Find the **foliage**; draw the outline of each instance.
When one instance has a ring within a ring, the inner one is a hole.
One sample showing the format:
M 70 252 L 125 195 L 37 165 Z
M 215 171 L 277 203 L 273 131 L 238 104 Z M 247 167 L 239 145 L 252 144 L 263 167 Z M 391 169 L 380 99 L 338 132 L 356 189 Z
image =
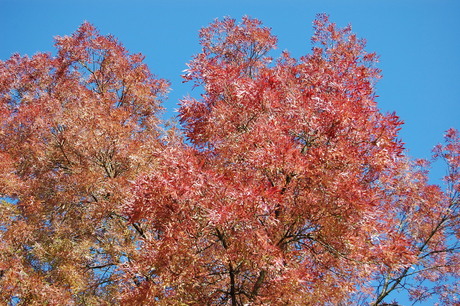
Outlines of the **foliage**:
M 446 189 L 428 183 L 428 161 L 409 160 L 397 135 L 402 123 L 395 114 L 382 114 L 376 105 L 374 84 L 380 77 L 376 54 L 364 52 L 365 43 L 353 34 L 350 27 L 339 29 L 324 14 L 316 18 L 312 53 L 297 60 L 284 51 L 276 61 L 270 56 L 277 39 L 257 20 L 246 17 L 239 23 L 227 17 L 200 30 L 201 53 L 194 56 L 183 78 L 204 90 L 199 99 L 188 97 L 181 101 L 179 115 L 184 137 L 172 129 L 162 133 L 158 112 L 168 84 L 152 76 L 139 55 L 130 55 L 114 38 L 101 36 L 87 22 L 71 37 L 57 38 L 58 56 L 39 54 L 29 58 L 16 55 L 0 64 L 1 131 L 0 194 L 7 197 L 1 206 L 0 297 L 7 302 L 65 304 L 232 304 L 306 305 L 313 304 L 365 304 L 382 305 L 392 292 L 403 289 L 417 302 L 436 294 L 444 304 L 453 304 L 458 299 L 459 255 L 459 186 L 460 144 L 458 130 L 447 131 L 445 145 L 436 146 L 433 157 L 447 161 Z
M 90 24 L 84 23 L 73 36 L 56 38 L 57 56 L 39 53 L 30 58 L 13 55 L 9 60 L 0 63 L 0 86 L 1 128 L 0 132 L 1 194 L 8 197 L 1 207 L 1 223 L 0 269 L 2 273 L 0 299 L 6 302 L 17 296 L 22 304 L 36 303 L 41 304 L 94 304 L 103 301 L 116 301 L 119 276 L 114 267 L 127 260 L 136 246 L 137 236 L 121 212 L 122 203 L 130 193 L 129 182 L 155 163 L 151 152 L 162 148 L 160 122 L 156 115 L 161 109 L 159 102 L 167 89 L 167 83 L 154 77 L 143 62 L 140 54 L 130 55 L 114 38 L 101 36 Z

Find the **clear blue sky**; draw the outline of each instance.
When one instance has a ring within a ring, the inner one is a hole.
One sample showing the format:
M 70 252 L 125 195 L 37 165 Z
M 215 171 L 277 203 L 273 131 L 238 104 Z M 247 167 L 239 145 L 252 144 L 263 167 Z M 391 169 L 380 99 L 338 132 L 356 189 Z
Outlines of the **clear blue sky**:
M 102 34 L 111 34 L 118 38 L 130 51 L 143 53 L 152 72 L 172 82 L 172 91 L 166 104 L 167 116 L 172 116 L 178 100 L 190 91 L 190 85 L 181 83 L 180 75 L 193 54 L 199 51 L 197 34 L 200 28 L 210 23 L 213 19 L 228 16 L 236 18 L 247 15 L 260 19 L 270 27 L 279 40 L 278 50 L 289 50 L 296 58 L 311 51 L 310 39 L 312 32 L 312 23 L 317 13 L 327 12 L 340 27 L 351 23 L 358 36 L 368 41 L 367 51 L 376 51 L 381 57 L 380 67 L 383 71 L 383 78 L 378 85 L 379 104 L 382 111 L 395 111 L 405 122 L 401 135 L 411 156 L 419 158 L 429 157 L 431 148 L 442 139 L 443 132 L 451 127 L 460 128 L 460 0 L 305 0 L 282 0 L 276 1 L 262 0 L 230 1 L 212 0 L 163 1 L 79 0 L 43 1 L 0 0 L 0 59 L 5 60 L 15 52 L 32 55 L 38 51 L 54 51 L 53 36 L 72 34 L 85 19 L 94 24 Z
M 15 52 L 32 55 L 38 51 L 53 51 L 53 36 L 72 34 L 84 20 L 90 21 L 104 34 L 113 34 L 132 52 L 142 52 L 146 57 L 146 61 L 153 73 L 172 82 L 172 92 L 165 106 L 168 110 L 167 116 L 172 116 L 178 100 L 190 91 L 190 84 L 181 84 L 180 74 L 193 54 L 199 51 L 197 35 L 199 29 L 208 24 L 215 18 L 226 16 L 237 18 L 246 15 L 261 19 L 279 39 L 279 50 L 288 50 L 295 56 L 302 56 L 310 51 L 311 24 L 317 13 L 326 12 L 340 27 L 352 23 L 354 32 L 368 41 L 367 51 L 376 51 L 381 57 L 380 67 L 383 71 L 383 78 L 378 85 L 379 105 L 383 111 L 395 111 L 405 122 L 401 135 L 412 157 L 428 157 L 433 146 L 442 139 L 443 132 L 450 127 L 460 127 L 460 0 L 335 0 L 286 0 L 274 1 L 264 0 L 229 1 L 209 0 L 165 1 L 115 0 L 43 1 L 0 0 L 0 59 L 5 60 Z

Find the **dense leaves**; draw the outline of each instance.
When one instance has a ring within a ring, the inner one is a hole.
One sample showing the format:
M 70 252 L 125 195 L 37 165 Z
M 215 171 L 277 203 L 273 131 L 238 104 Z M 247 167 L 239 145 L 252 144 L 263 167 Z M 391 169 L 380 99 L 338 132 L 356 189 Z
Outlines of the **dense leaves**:
M 57 56 L 39 53 L 30 58 L 14 55 L 8 60 L 0 63 L 0 104 L 2 109 L 0 122 L 1 192 L 5 197 L 1 206 L 1 235 L 0 268 L 2 275 L 0 282 L 0 300 L 5 301 L 19 300 L 23 304 L 35 303 L 68 304 L 72 303 L 91 304 L 116 300 L 118 290 L 118 274 L 113 271 L 135 247 L 135 234 L 121 214 L 121 205 L 129 193 L 129 181 L 135 179 L 137 174 L 149 168 L 154 162 L 151 151 L 162 146 L 158 119 L 156 115 L 161 108 L 159 103 L 167 88 L 167 83 L 152 76 L 138 54 L 130 55 L 114 38 L 101 36 L 90 24 L 84 23 L 73 36 L 56 38 Z
M 458 130 L 448 130 L 444 145 L 436 146 L 433 157 L 447 162 L 446 188 L 428 184 L 429 161 L 410 161 L 397 134 L 402 123 L 395 114 L 382 114 L 375 101 L 375 83 L 380 77 L 375 54 L 364 51 L 365 43 L 353 34 L 350 27 L 339 29 L 323 14 L 316 19 L 312 53 L 297 60 L 284 51 L 277 60 L 270 57 L 277 38 L 257 20 L 246 17 L 239 23 L 231 18 L 217 20 L 200 31 L 201 52 L 193 57 L 183 79 L 203 89 L 201 98 L 183 98 L 179 111 L 184 137 L 172 129 L 163 134 L 157 114 L 168 84 L 152 76 L 138 55 L 130 55 L 114 38 L 101 36 L 87 23 L 72 36 L 57 39 L 58 56 L 38 54 L 31 58 L 16 56 L 0 64 L 0 86 L 2 114 L 0 192 L 5 198 L 1 206 L 0 297 L 11 303 L 92 304 L 97 303 L 223 305 L 265 304 L 280 305 L 339 304 L 381 304 L 390 299 L 393 291 L 404 290 L 417 302 L 434 295 L 443 303 L 454 304 L 458 297 L 459 249 L 459 187 L 460 144 Z

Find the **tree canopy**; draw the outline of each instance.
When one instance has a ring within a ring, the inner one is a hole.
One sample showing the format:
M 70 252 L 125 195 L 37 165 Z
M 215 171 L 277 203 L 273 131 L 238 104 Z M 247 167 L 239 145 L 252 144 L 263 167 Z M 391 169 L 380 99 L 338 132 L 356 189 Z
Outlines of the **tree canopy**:
M 202 50 L 192 58 L 183 77 L 203 92 L 199 97 L 187 97 L 180 101 L 179 127 L 169 127 L 159 116 L 170 85 L 150 72 L 141 54 L 130 54 L 114 37 L 101 35 L 90 23 L 84 23 L 73 35 L 56 38 L 56 55 L 38 53 L 31 57 L 16 55 L 0 63 L 0 248 L 0 300 L 12 305 L 46 304 L 57 305 L 131 304 L 188 305 L 334 305 L 347 304 L 380 305 L 391 300 L 391 293 L 401 290 L 416 302 L 435 296 L 443 304 L 453 304 L 460 299 L 459 211 L 460 135 L 454 127 L 445 133 L 445 142 L 433 148 L 433 158 L 445 161 L 447 171 L 444 187 L 428 183 L 430 161 L 410 159 L 398 135 L 402 122 L 395 113 L 382 113 L 377 105 L 375 85 L 380 77 L 377 54 L 365 52 L 365 41 L 356 37 L 349 27 L 339 28 L 325 15 L 317 15 L 311 53 L 297 59 L 285 51 L 276 60 L 270 56 L 278 40 L 259 20 L 245 17 L 239 22 L 230 18 L 215 21 L 198 33 Z

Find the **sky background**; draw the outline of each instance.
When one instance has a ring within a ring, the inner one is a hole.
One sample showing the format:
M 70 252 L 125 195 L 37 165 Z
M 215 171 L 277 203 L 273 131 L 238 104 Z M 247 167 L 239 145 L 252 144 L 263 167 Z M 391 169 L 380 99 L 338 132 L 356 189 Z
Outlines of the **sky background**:
M 181 74 L 192 55 L 199 52 L 198 31 L 216 18 L 230 16 L 238 19 L 245 14 L 259 19 L 279 38 L 277 53 L 283 50 L 289 50 L 293 56 L 299 57 L 310 52 L 311 48 L 312 23 L 317 13 L 329 13 L 331 20 L 341 27 L 351 24 L 358 36 L 367 40 L 367 50 L 381 55 L 379 68 L 383 70 L 383 78 L 377 85 L 379 107 L 385 112 L 395 111 L 405 123 L 401 132 L 401 136 L 411 156 L 419 158 L 429 157 L 431 148 L 442 139 L 443 132 L 451 127 L 460 128 L 460 0 L 362 0 L 325 0 L 317 1 L 307 0 L 261 1 L 257 0 L 209 1 L 194 1 L 86 0 L 40 1 L 0 0 L 0 60 L 5 60 L 15 53 L 32 55 L 39 51 L 54 52 L 53 37 L 72 34 L 84 20 L 94 24 L 102 34 L 111 34 L 118 38 L 130 52 L 144 54 L 148 65 L 154 74 L 171 82 L 172 90 L 165 105 L 168 117 L 173 116 L 179 99 L 191 92 L 191 84 L 182 84 Z
M 194 94 L 190 84 L 182 84 L 181 74 L 192 55 L 199 52 L 198 31 L 216 18 L 230 16 L 238 19 L 245 15 L 260 19 L 279 39 L 276 55 L 283 50 L 289 50 L 293 56 L 299 57 L 310 52 L 311 48 L 312 23 L 318 13 L 328 13 L 332 21 L 341 27 L 351 24 L 355 33 L 360 37 L 367 39 L 367 50 L 381 55 L 379 68 L 383 70 L 383 79 L 377 84 L 378 103 L 383 112 L 396 112 L 405 123 L 400 134 L 410 156 L 418 158 L 430 158 L 432 146 L 442 141 L 443 134 L 450 127 L 460 128 L 460 0 L 335 0 L 287 0 L 281 1 L 259 0 L 207 1 L 193 0 L 186 1 L 96 0 L 26 1 L 0 0 L 0 60 L 5 60 L 15 53 L 32 55 L 39 51 L 54 52 L 53 37 L 72 34 L 85 19 L 95 25 L 102 34 L 111 34 L 118 38 L 131 53 L 144 53 L 148 65 L 154 74 L 171 82 L 172 90 L 165 105 L 167 117 L 176 116 L 177 101 L 188 94 Z M 432 177 L 443 175 L 443 170 L 436 168 Z

